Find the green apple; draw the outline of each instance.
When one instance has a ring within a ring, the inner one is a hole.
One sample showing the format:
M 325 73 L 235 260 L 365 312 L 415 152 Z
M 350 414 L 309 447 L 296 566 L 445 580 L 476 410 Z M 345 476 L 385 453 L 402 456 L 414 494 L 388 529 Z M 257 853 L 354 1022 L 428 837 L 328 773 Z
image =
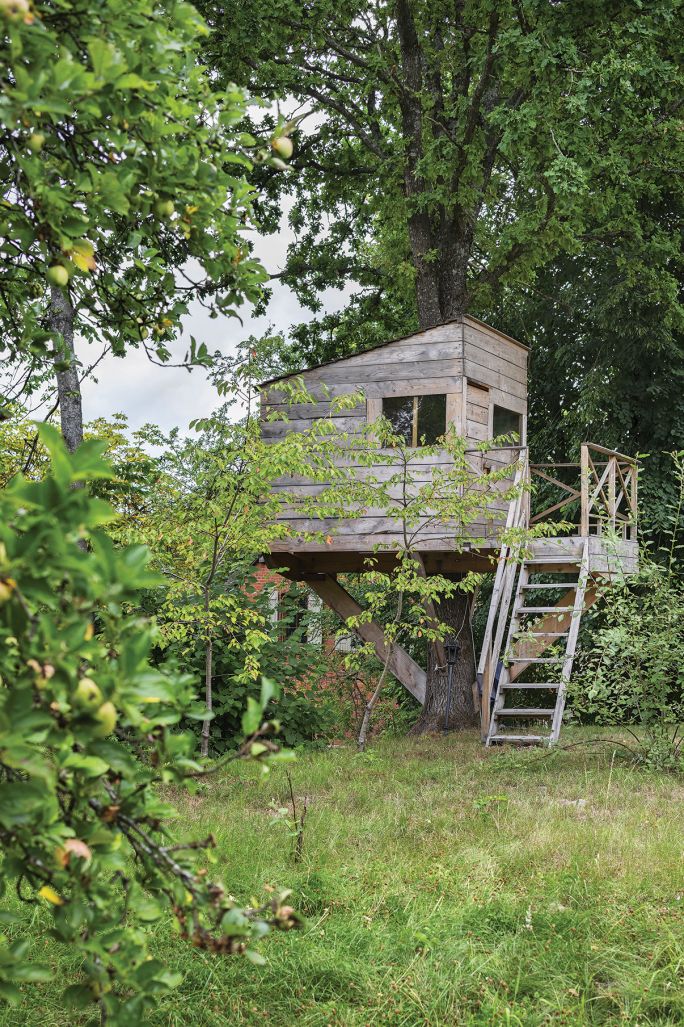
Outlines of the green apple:
M 102 700 L 102 694 L 100 689 L 96 683 L 91 678 L 83 677 L 79 682 L 73 697 L 74 704 L 80 708 L 91 711 L 101 706 Z
M 113 702 L 107 701 L 100 706 L 94 714 L 94 719 L 98 721 L 98 725 L 93 732 L 94 737 L 99 738 L 104 738 L 110 735 L 114 731 L 117 721 L 117 712 Z
M 30 15 L 30 7 L 29 0 L 0 0 L 0 12 L 5 16 L 11 20 L 18 20 L 26 17 Z
M 28 143 L 29 149 L 35 153 L 38 153 L 44 147 L 46 136 L 40 132 L 34 132 L 29 136 Z
M 271 145 L 278 155 L 285 160 L 289 160 L 292 156 L 294 147 L 292 141 L 286 136 L 279 136 L 272 140 Z
M 173 201 L 169 199 L 158 199 L 154 205 L 154 212 L 157 217 L 162 218 L 170 218 L 174 213 L 175 209 Z
M 56 264 L 49 267 L 47 271 L 46 276 L 50 284 L 63 288 L 69 283 L 69 275 L 67 270 L 62 264 Z

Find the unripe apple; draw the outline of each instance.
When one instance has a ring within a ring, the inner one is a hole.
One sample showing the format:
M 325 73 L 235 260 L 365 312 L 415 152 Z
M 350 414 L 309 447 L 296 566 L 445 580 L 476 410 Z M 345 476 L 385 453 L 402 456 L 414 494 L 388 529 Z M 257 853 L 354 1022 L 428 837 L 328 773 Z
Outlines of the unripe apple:
M 0 582 L 0 605 L 4 604 L 10 599 L 15 586 L 13 579 L 2 579 Z
M 272 140 L 271 145 L 278 155 L 285 160 L 289 160 L 292 156 L 293 152 L 293 142 L 286 136 L 279 136 Z
M 98 726 L 92 731 L 95 738 L 104 738 L 110 735 L 114 731 L 117 721 L 117 712 L 113 702 L 107 701 L 101 705 L 94 714 L 95 721 L 98 721 Z
M 28 146 L 32 152 L 37 153 L 43 148 L 46 136 L 40 132 L 33 132 L 28 139 Z
M 83 677 L 80 680 L 73 696 L 74 705 L 82 709 L 91 711 L 100 707 L 102 700 L 102 694 L 100 689 L 96 683 L 91 678 Z
M 157 217 L 162 218 L 170 218 L 174 213 L 175 209 L 173 201 L 169 199 L 158 199 L 154 205 L 154 212 Z
M 50 284 L 63 288 L 69 283 L 69 275 L 67 270 L 62 264 L 56 264 L 49 267 L 46 273 L 46 276 Z
M 0 12 L 11 20 L 17 20 L 30 14 L 30 9 L 29 0 L 0 0 Z

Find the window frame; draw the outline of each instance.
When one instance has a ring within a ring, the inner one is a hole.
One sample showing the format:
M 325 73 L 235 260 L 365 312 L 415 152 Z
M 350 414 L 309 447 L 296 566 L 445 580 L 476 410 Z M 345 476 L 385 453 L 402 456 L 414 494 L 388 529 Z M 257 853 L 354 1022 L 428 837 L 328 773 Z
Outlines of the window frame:
M 412 419 L 411 442 L 406 444 L 410 448 L 421 448 L 418 432 L 419 400 L 435 397 L 444 397 L 444 430 L 441 435 L 447 434 L 449 428 L 448 409 L 448 400 L 449 394 L 445 392 L 436 393 L 431 391 L 430 393 L 418 393 L 410 395 L 383 396 L 379 397 L 379 414 L 384 417 L 384 404 L 385 400 L 408 399 L 412 399 Z M 433 445 L 437 443 L 426 443 L 426 445 Z
M 504 405 L 495 401 L 493 397 L 490 397 L 491 411 L 491 430 L 490 434 L 493 439 L 500 434 L 510 434 L 510 431 L 496 432 L 495 427 L 495 420 L 497 408 L 518 418 L 518 428 L 513 430 L 518 436 L 518 441 L 517 445 L 521 446 L 525 444 L 525 415 L 520 411 Z

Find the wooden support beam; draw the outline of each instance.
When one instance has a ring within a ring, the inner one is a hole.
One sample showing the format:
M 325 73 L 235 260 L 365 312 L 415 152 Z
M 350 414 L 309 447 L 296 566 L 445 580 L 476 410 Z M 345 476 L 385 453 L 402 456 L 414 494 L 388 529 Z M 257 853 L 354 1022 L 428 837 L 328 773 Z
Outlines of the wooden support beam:
M 306 584 L 344 621 L 353 616 L 358 617 L 364 610 L 356 601 L 339 583 L 333 574 L 305 576 Z M 426 674 L 401 646 L 394 642 L 389 663 L 389 670 L 422 705 L 425 701 L 426 681 Z M 375 621 L 362 623 L 354 629 L 364 642 L 372 644 L 378 657 L 384 665 L 387 655 L 383 630 Z
M 557 613 L 548 613 L 539 620 L 529 625 L 530 632 L 562 632 L 570 630 L 576 593 L 576 588 L 567 590 L 555 606 L 559 609 Z M 528 658 L 532 660 L 538 657 L 548 648 L 559 641 L 557 637 L 530 637 L 522 639 L 513 645 L 506 657 L 517 658 Z M 584 611 L 594 604 L 598 598 L 596 588 L 587 586 L 584 596 Z M 509 673 L 511 681 L 515 680 L 529 667 L 531 663 L 516 663 L 509 668 Z

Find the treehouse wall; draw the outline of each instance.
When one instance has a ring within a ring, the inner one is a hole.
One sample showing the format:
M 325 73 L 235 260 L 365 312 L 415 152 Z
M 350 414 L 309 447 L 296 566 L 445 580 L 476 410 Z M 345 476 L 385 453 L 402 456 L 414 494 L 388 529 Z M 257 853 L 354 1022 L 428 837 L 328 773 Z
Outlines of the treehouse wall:
M 339 430 L 349 433 L 351 446 L 356 434 L 382 414 L 384 398 L 446 396 L 446 425 L 454 424 L 458 432 L 465 435 L 473 446 L 492 436 L 501 418 L 526 441 L 527 348 L 470 317 L 435 327 L 343 359 L 303 371 L 290 377 L 301 377 L 313 402 L 293 405 L 285 402 L 286 396 L 279 387 L 283 378 L 264 383 L 261 391 L 263 436 L 274 441 L 290 432 L 307 430 L 316 418 L 332 416 Z M 274 551 L 369 552 L 376 544 L 390 545 L 398 539 L 399 524 L 384 517 L 381 511 L 368 510 L 363 516 L 346 519 L 315 520 L 297 516 L 296 507 L 283 508 L 282 517 L 298 532 L 321 531 L 332 536 L 332 544 L 288 541 L 274 545 Z M 456 527 L 432 525 L 422 533 L 418 549 L 436 552 L 453 550 Z M 327 485 L 288 477 L 273 482 L 273 490 L 309 498 L 322 492 Z M 428 481 L 435 466 L 448 466 L 448 460 L 439 456 L 422 457 L 419 447 L 410 473 L 419 481 Z M 351 410 L 331 411 L 330 398 L 359 391 L 365 399 Z M 383 481 L 396 471 L 385 465 L 362 469 L 350 465 L 350 475 L 372 475 Z M 468 526 L 470 535 L 496 535 L 496 526 L 484 523 Z M 487 462 L 512 461 L 511 452 L 486 454 Z M 288 421 L 267 421 L 270 412 L 287 415 Z M 505 518 L 504 504 L 500 504 L 501 521 Z

